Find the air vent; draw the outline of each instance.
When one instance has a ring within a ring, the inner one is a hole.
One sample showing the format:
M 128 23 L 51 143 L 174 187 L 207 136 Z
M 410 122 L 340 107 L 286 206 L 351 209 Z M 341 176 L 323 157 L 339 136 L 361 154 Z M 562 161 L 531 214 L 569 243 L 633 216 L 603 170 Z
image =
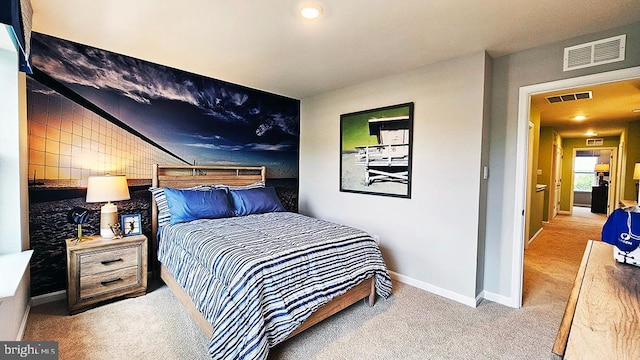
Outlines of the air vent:
M 626 34 L 565 48 L 564 53 L 563 71 L 567 71 L 594 66 L 625 60 L 625 50 Z
M 590 138 L 586 139 L 586 146 L 602 146 L 603 144 L 603 138 Z
M 587 99 L 591 99 L 592 97 L 592 92 L 590 91 L 587 91 L 583 92 L 573 93 L 567 94 L 550 96 L 546 97 L 547 101 L 550 103 L 558 103 L 577 100 Z

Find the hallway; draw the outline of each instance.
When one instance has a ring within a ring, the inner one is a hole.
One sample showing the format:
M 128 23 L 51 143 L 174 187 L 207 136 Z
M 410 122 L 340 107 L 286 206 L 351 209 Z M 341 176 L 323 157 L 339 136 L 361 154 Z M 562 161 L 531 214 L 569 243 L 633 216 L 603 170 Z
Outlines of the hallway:
M 573 215 L 557 215 L 551 222 L 543 225 L 543 230 L 524 253 L 523 295 L 523 307 L 532 306 L 556 301 L 566 303 L 568 298 L 588 240 L 600 240 L 602 227 L 606 220 L 606 215 L 591 213 L 589 208 L 579 207 L 573 207 Z

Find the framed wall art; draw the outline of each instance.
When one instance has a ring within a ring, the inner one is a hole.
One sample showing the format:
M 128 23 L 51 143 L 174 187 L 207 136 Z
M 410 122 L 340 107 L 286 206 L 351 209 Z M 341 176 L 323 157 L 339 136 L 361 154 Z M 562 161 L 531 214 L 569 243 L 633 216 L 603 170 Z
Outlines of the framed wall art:
M 411 173 L 413 118 L 413 102 L 344 114 L 340 118 L 340 191 L 407 198 L 411 198 Z

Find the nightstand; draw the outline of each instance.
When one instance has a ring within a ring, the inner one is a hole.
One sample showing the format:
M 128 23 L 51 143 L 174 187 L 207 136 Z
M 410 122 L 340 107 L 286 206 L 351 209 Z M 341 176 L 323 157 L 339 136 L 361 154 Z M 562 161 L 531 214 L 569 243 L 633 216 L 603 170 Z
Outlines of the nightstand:
M 147 238 L 143 235 L 135 235 L 116 239 L 105 239 L 98 236 L 85 237 L 82 241 L 78 242 L 74 239 L 66 239 L 67 259 L 67 292 L 69 311 L 73 314 L 86 310 L 100 302 L 122 296 L 133 297 L 146 294 L 147 284 Z

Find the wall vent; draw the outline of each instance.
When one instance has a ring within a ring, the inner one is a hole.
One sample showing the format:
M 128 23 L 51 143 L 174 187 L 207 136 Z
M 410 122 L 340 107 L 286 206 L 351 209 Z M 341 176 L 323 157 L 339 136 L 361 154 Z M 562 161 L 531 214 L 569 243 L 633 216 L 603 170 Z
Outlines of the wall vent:
M 592 92 L 590 91 L 585 91 L 583 92 L 573 93 L 567 94 L 550 96 L 546 97 L 547 101 L 550 103 L 557 103 L 577 100 L 586 99 L 592 99 Z
M 587 43 L 565 48 L 564 52 L 563 71 L 567 71 L 594 66 L 625 60 L 625 50 L 626 34 L 621 35 Z
M 586 146 L 602 146 L 603 144 L 603 138 L 590 138 L 586 139 Z

